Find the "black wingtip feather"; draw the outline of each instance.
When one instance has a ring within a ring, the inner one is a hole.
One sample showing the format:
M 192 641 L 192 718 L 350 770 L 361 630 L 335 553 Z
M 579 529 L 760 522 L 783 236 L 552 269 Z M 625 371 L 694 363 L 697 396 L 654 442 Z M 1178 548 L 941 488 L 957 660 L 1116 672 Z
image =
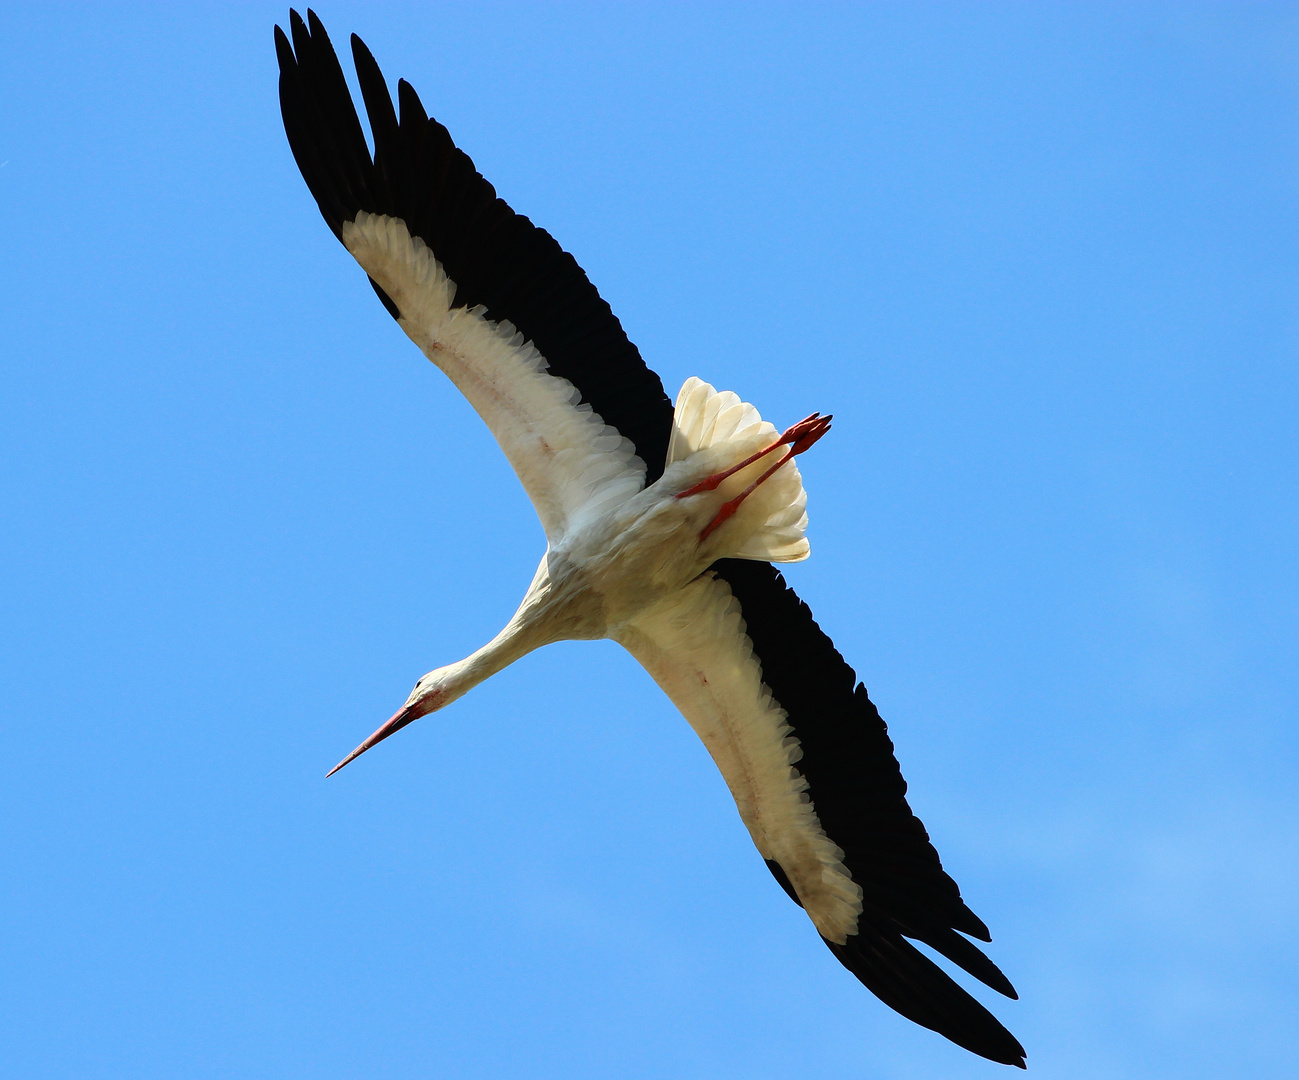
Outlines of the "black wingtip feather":
M 1013 1000 L 1018 1000 L 1018 994 L 1006 976 L 982 951 L 953 930 L 944 928 L 929 930 L 904 931 L 905 936 L 921 941 L 938 952 L 992 989 Z
M 329 227 L 341 238 L 343 226 L 361 211 L 398 218 L 430 248 L 456 286 L 454 306 L 483 308 L 489 320 L 511 322 L 547 359 L 551 373 L 572 383 L 595 412 L 632 442 L 647 468 L 647 484 L 662 475 L 671 428 L 672 404 L 611 311 L 574 260 L 550 236 L 505 204 L 436 120 L 428 119 L 415 91 L 404 81 L 398 84 L 401 121 L 374 55 L 356 34 L 350 41 L 374 147 L 370 148 L 332 43 L 315 12 L 308 8 L 306 20 L 291 10 L 287 35 L 277 28 L 276 49 L 281 71 L 281 109 L 293 155 Z M 390 314 L 400 314 L 391 299 L 377 290 Z
M 881 1000 L 907 1018 L 940 1034 L 973 1053 L 999 1063 L 1024 1067 L 1026 1054 L 1022 1045 L 991 1013 L 940 969 L 902 938 L 865 931 L 841 945 L 827 941 L 827 945 L 845 967 Z

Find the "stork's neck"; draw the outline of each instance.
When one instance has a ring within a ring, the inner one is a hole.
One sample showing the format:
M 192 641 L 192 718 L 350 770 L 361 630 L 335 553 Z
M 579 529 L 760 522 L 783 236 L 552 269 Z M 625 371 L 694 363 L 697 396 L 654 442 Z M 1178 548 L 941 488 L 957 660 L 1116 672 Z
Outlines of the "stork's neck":
M 534 579 L 517 611 L 503 629 L 488 643 L 461 661 L 444 667 L 438 671 L 436 708 L 442 708 L 528 653 L 565 635 L 554 624 L 551 584 L 547 567 L 547 560 L 543 558 Z
M 449 704 L 526 654 L 546 643 L 544 639 L 530 632 L 517 616 L 489 642 L 466 658 L 443 669 L 439 683 L 438 709 Z

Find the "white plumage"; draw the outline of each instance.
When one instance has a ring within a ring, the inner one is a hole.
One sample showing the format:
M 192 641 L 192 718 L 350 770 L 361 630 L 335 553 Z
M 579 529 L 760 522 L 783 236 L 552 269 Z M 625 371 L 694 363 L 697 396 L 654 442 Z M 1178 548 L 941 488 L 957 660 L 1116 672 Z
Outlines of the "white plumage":
M 808 795 L 808 782 L 795 767 L 803 755 L 799 739 L 792 733 L 787 714 L 762 681 L 762 673 L 739 605 L 726 583 L 708 573 L 641 612 L 612 635 L 637 658 L 691 724 L 721 772 L 754 843 L 764 859 L 776 861 L 784 870 L 814 925 L 826 940 L 842 944 L 855 932 L 862 909 L 862 892 L 843 863 L 844 852 L 827 837 Z
M 423 240 L 412 237 L 403 221 L 362 211 L 343 227 L 342 241 L 368 274 L 391 297 L 403 314 L 398 323 L 427 357 L 449 377 L 490 428 L 527 491 L 549 541 L 562 537 L 578 517 L 591 518 L 640 490 L 647 470 L 630 442 L 581 403 L 581 394 L 568 380 L 548 374 L 547 360 L 507 321 L 495 323 L 485 318 L 481 309 L 452 308 L 455 286 Z

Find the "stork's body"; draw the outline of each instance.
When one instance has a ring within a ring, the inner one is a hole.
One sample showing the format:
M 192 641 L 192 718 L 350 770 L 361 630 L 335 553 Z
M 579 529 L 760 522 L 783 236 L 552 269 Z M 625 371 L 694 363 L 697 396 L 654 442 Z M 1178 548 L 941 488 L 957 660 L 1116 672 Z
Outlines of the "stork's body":
M 770 425 L 758 423 L 737 436 L 714 443 L 667 468 L 658 481 L 600 515 L 580 520 L 549 546 L 518 609 L 499 634 L 466 659 L 422 676 L 400 712 L 401 724 L 386 723 L 338 768 L 406 724 L 446 705 L 519 658 L 544 645 L 564 640 L 622 639 L 633 633 L 638 619 L 675 598 L 720 558 L 728 558 L 767 539 L 765 533 L 778 530 L 768 522 L 792 512 L 804 520 L 801 483 L 794 469 L 784 483 L 760 482 L 767 457 L 761 451 L 780 452 L 769 437 Z M 735 511 L 708 532 L 733 500 L 740 499 L 751 485 L 756 485 Z M 709 397 L 723 397 L 698 380 L 691 380 L 683 394 L 698 387 Z M 720 475 L 726 478 L 700 492 L 691 491 Z M 799 494 L 788 502 L 793 486 Z
M 910 807 L 884 723 L 854 674 L 771 563 L 807 558 L 805 495 L 794 459 L 826 431 L 828 418 L 810 417 L 781 434 L 735 395 L 689 378 L 673 404 L 579 266 L 551 237 L 503 203 L 404 81 L 399 84 L 400 120 L 369 50 L 354 36 L 353 51 L 375 145 L 371 155 L 329 38 L 309 11 L 310 27 L 292 13 L 292 44 L 277 28 L 282 114 L 295 157 L 326 221 L 368 275 L 387 311 L 487 422 L 537 510 L 549 545 L 519 609 L 499 634 L 470 657 L 422 676 L 402 708 L 333 771 L 409 723 L 446 706 L 516 659 L 555 640 L 608 637 L 619 642 L 642 664 L 698 733 L 726 781 L 752 840 L 781 886 L 806 912 L 834 955 L 883 1001 L 984 1057 L 1023 1066 L 1023 1048 L 989 1012 L 905 939 L 921 940 L 996 990 L 1015 997 L 1007 978 L 963 934 L 989 941 L 987 929 L 964 903 Z

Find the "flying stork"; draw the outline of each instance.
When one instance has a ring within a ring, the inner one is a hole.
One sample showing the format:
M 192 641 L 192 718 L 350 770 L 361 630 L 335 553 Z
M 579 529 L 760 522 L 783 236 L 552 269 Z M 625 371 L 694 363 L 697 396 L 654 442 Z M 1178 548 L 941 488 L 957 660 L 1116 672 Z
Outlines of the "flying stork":
M 1024 1067 L 1024 1048 L 997 1019 L 906 939 L 922 942 L 1008 998 L 1017 996 L 1008 979 L 969 939 L 991 940 L 985 925 L 966 905 L 905 798 L 906 788 L 884 723 L 866 690 L 773 564 L 807 558 L 805 494 L 794 458 L 824 434 L 831 418 L 814 415 L 779 434 L 750 404 L 691 377 L 673 404 L 585 273 L 548 233 L 508 207 L 403 80 L 398 83 L 399 116 L 373 55 L 355 34 L 350 41 L 374 147 L 371 154 L 338 59 L 322 24 L 310 9 L 306 20 L 290 11 L 290 37 L 276 26 L 281 112 L 294 158 L 327 224 L 367 274 L 380 300 L 399 326 L 463 393 L 492 431 L 540 516 L 549 545 L 518 610 L 496 637 L 469 657 L 422 676 L 400 709 L 331 772 L 418 718 L 443 708 L 529 651 L 557 640 L 611 638 L 640 661 L 697 732 L 722 774 L 753 841 L 779 885 L 808 915 L 832 954 L 875 995 L 901 1014 L 987 1059 Z

